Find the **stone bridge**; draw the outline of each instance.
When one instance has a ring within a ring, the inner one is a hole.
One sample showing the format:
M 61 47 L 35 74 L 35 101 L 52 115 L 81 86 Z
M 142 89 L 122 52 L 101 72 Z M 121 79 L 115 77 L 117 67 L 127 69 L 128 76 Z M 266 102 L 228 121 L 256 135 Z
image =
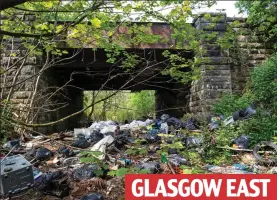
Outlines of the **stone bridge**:
M 212 41 L 202 41 L 201 45 L 208 47 L 208 52 L 204 55 L 195 55 L 194 52 L 178 50 L 186 58 L 192 58 L 195 56 L 208 58 L 206 62 L 199 65 L 202 77 L 198 80 L 186 85 L 174 81 L 168 76 L 161 75 L 159 72 L 167 63 L 162 61 L 166 59 L 162 56 L 162 52 L 167 49 L 174 52 L 176 43 L 170 36 L 172 32 L 168 24 L 160 23 L 153 23 L 150 31 L 154 34 L 159 34 L 168 41 L 149 45 L 125 46 L 128 50 L 137 52 L 137 55 L 148 57 L 148 61 L 152 64 L 157 63 L 157 66 L 146 71 L 126 85 L 124 89 L 135 91 L 140 90 L 147 90 L 151 89 L 156 91 L 156 108 L 158 117 L 165 112 L 177 117 L 182 117 L 184 113 L 191 112 L 197 114 L 205 114 L 210 111 L 211 107 L 216 100 L 225 92 L 240 93 L 243 91 L 247 77 L 249 76 L 249 70 L 256 65 L 264 61 L 271 53 L 270 47 L 262 43 L 256 38 L 251 36 L 251 30 L 245 22 L 245 19 L 237 18 L 229 18 L 224 14 L 220 14 L 223 16 L 222 20 L 215 22 L 205 20 L 202 14 L 192 22 L 196 29 L 205 31 L 209 33 L 215 32 L 224 33 L 228 24 L 230 24 L 237 20 L 241 22 L 239 26 L 233 29 L 236 31 L 243 30 L 241 34 L 237 37 L 237 47 L 229 50 L 223 50 Z M 93 51 L 92 48 L 86 48 L 76 56 L 61 65 L 57 65 L 44 73 L 39 89 L 42 90 L 46 87 L 59 87 L 65 84 L 70 78 L 74 78 L 70 83 L 71 87 L 67 88 L 66 93 L 57 97 L 54 102 L 67 102 L 67 107 L 51 114 L 45 113 L 37 118 L 38 123 L 53 121 L 82 109 L 83 107 L 83 90 L 116 90 L 121 88 L 131 77 L 136 75 L 136 70 L 129 73 L 125 73 L 120 69 L 111 64 L 105 62 L 106 58 L 105 52 L 100 49 Z M 28 104 L 33 91 L 34 82 L 32 77 L 23 86 L 19 87 L 12 97 L 14 103 Z M 41 57 L 29 57 L 21 71 L 19 77 L 23 79 L 37 72 L 42 66 L 43 56 Z M 80 119 L 79 115 L 48 129 L 39 130 L 45 132 L 50 132 L 71 129 L 78 126 L 76 122 Z M 69 55 L 73 55 L 76 49 L 66 47 L 66 44 L 63 48 L 67 49 Z M 2 53 L 2 62 L 7 62 L 8 58 L 5 53 Z M 141 63 L 134 68 L 139 69 L 148 63 Z M 8 77 L 10 81 L 15 75 L 11 72 Z M 112 79 L 106 84 L 108 77 L 115 77 Z M 86 73 L 94 71 L 93 75 Z M 123 32 L 127 30 L 123 29 L 118 32 Z M 217 16 L 218 14 L 212 14 L 212 16 Z M 43 100 L 38 101 L 43 103 Z

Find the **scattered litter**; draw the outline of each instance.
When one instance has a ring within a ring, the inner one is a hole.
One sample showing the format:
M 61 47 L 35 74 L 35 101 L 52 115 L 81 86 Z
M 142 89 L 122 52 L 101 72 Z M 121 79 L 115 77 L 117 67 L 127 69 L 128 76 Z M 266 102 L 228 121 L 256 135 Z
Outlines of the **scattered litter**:
M 193 118 L 190 118 L 190 119 L 183 123 L 183 127 L 184 127 L 188 130 L 197 130 L 199 128 L 198 125 L 197 120 Z
M 201 145 L 202 143 L 201 139 L 196 137 L 190 136 L 186 138 L 185 141 L 186 147 L 193 147 Z
M 90 150 L 93 151 L 99 151 L 103 153 L 103 155 L 100 155 L 98 158 L 102 160 L 103 160 L 105 156 L 104 154 L 106 151 L 106 149 L 107 145 L 112 144 L 110 143 L 114 142 L 114 138 L 111 136 L 107 136 L 101 140 L 93 146 Z
M 97 165 L 93 164 L 89 165 L 85 165 L 78 168 L 74 169 L 73 175 L 73 179 L 76 180 L 89 179 L 95 177 L 95 175 L 94 171 L 98 169 L 99 167 Z
M 170 126 L 174 126 L 175 129 L 180 129 L 182 126 L 182 122 L 178 119 L 174 117 L 171 117 L 166 120 L 166 121 L 169 127 Z
M 269 174 L 277 174 L 277 167 L 274 167 L 272 168 L 266 172 Z
M 16 146 L 19 146 L 20 145 L 20 141 L 17 139 L 12 139 L 14 140 L 9 139 L 8 140 L 3 146 L 3 148 L 11 149 Z
M 151 129 L 145 136 L 145 140 L 150 143 L 154 143 L 159 141 L 160 139 L 159 135 L 158 137 L 158 131 L 159 133 L 158 129 Z
M 165 122 L 163 123 L 161 123 L 160 132 L 160 133 L 164 133 L 168 134 L 169 128 L 167 123 Z
M 182 165 L 191 166 L 190 162 L 186 159 L 177 154 L 172 154 L 174 155 L 170 155 L 168 158 L 168 162 L 172 165 L 176 167 L 178 167 Z
M 244 120 L 249 118 L 256 113 L 256 110 L 254 110 L 254 106 L 250 106 L 250 107 L 243 109 L 242 109 L 238 111 L 234 112 L 233 117 L 234 121 L 240 120 Z
M 149 173 L 154 174 L 161 172 L 161 168 L 160 163 L 156 162 L 147 162 L 140 164 L 136 165 L 136 167 L 140 169 L 144 169 L 149 170 Z
M 89 128 L 76 128 L 75 127 L 74 132 L 75 137 L 79 137 L 81 136 L 87 138 L 85 139 L 89 139 L 91 134 L 91 129 Z
M 61 171 L 55 171 L 51 172 L 50 170 L 50 172 L 42 174 L 41 177 L 42 177 L 42 181 L 40 185 L 39 184 L 38 189 L 44 193 L 61 198 L 65 197 L 69 195 L 69 187 L 67 183 L 66 185 L 66 179 L 63 180 L 65 174 Z
M 238 137 L 231 142 L 231 146 L 234 148 L 243 149 L 248 149 L 249 147 L 250 140 L 248 136 L 242 135 Z
M 169 120 L 170 116 L 168 114 L 164 114 L 161 116 L 161 120 L 163 123 L 167 121 L 168 118 Z
M 244 168 L 243 165 L 237 165 L 224 167 L 208 165 L 204 167 L 210 172 L 217 174 L 256 174 L 251 170 L 247 171 L 247 168 Z
M 95 194 L 89 194 L 84 196 L 79 200 L 104 200 L 104 199 L 103 195 L 94 193 Z
M 42 147 L 41 147 L 37 149 L 35 154 L 35 158 L 38 160 L 49 160 L 53 155 L 53 154 L 49 149 Z
M 169 148 L 168 150 L 168 154 L 178 154 L 178 152 L 177 148 Z
M 88 140 L 83 137 L 80 138 L 77 138 L 77 140 L 71 144 L 71 146 L 84 149 L 89 147 L 90 145 L 91 144 L 87 141 Z
M 4 195 L 4 196 L 12 194 L 15 194 L 21 191 L 23 191 L 30 188 L 34 186 L 34 178 L 33 171 L 31 163 L 26 160 L 22 155 L 16 155 L 12 156 L 9 156 L 1 160 L 0 167 L 0 195 Z
M 47 195 L 70 200 L 77 199 L 86 200 L 119 199 L 124 198 L 124 177 L 119 177 L 122 172 L 127 173 L 129 169 L 138 173 L 156 174 L 160 173 L 169 174 L 191 174 L 196 172 L 195 166 L 191 166 L 195 155 L 185 152 L 190 151 L 196 152 L 200 156 L 204 155 L 204 138 L 198 122 L 195 118 L 190 118 L 184 122 L 180 119 L 164 113 L 159 119 L 135 120 L 130 122 L 120 123 L 112 121 L 93 122 L 89 128 L 76 128 L 72 131 L 53 134 L 51 137 L 43 136 L 35 136 L 25 143 L 20 144 L 19 140 L 8 140 L 5 145 L 0 157 L 7 157 L 6 153 L 10 152 L 16 147 L 13 154 L 23 154 L 30 164 L 30 172 L 27 173 L 33 181 L 28 187 Z M 232 160 L 234 164 L 227 165 L 223 163 L 219 166 L 207 165 L 205 169 L 207 173 L 230 174 L 243 174 L 266 173 L 277 174 L 277 167 L 269 169 L 259 163 L 273 164 L 274 158 L 269 159 L 258 154 L 260 147 L 264 145 L 277 149 L 277 145 L 268 142 L 257 144 L 253 151 L 249 149 L 250 140 L 248 136 L 242 135 L 233 140 L 230 147 L 217 147 L 227 150 L 232 150 Z M 229 125 L 238 120 L 246 120 L 256 112 L 252 106 L 236 112 L 230 117 L 226 119 L 220 115 L 211 116 L 208 120 L 208 137 L 214 138 L 208 145 L 216 144 L 216 135 L 221 126 Z

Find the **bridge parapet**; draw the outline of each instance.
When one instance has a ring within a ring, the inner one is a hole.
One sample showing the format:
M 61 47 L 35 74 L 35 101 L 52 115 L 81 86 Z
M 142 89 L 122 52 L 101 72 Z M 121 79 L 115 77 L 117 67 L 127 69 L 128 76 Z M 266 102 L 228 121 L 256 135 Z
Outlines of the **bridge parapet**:
M 229 18 L 224 14 L 215 14 L 211 13 L 212 19 L 206 19 L 204 14 L 195 19 L 193 24 L 197 29 L 209 34 L 217 33 L 218 37 L 222 37 L 229 25 L 234 24 L 234 21 L 240 21 L 237 27 L 234 27 L 233 30 L 240 33 L 237 38 L 235 48 L 227 49 L 221 49 L 219 45 L 213 40 L 207 40 L 204 38 L 200 38 L 201 46 L 207 50 L 207 52 L 195 56 L 205 59 L 200 66 L 202 77 L 198 80 L 191 83 L 189 106 L 190 111 L 196 114 L 205 114 L 211 110 L 212 106 L 219 98 L 224 93 L 228 92 L 237 93 L 241 93 L 244 88 L 246 80 L 249 75 L 249 70 L 258 64 L 262 63 L 272 53 L 270 45 L 262 43 L 259 37 L 251 34 L 251 27 L 241 18 Z M 33 98 L 36 81 L 35 74 L 42 68 L 41 57 L 28 56 L 26 59 L 22 59 L 26 52 L 26 50 L 19 48 L 15 49 L 10 46 L 6 51 L 1 53 L 1 65 L 12 64 L 21 59 L 24 62 L 19 62 L 17 66 L 6 75 L 5 79 L 1 79 L 1 81 L 7 81 L 3 84 L 12 84 L 14 78 L 27 81 L 23 82 L 16 87 L 11 98 L 12 102 L 18 105 L 22 113 L 30 113 L 30 104 L 34 98 L 33 107 L 43 104 L 45 99 L 41 98 L 45 92 L 45 88 L 58 87 L 62 85 L 59 81 L 60 77 L 48 70 L 41 76 L 37 93 L 37 97 Z M 60 110 L 55 113 L 40 115 L 38 122 L 42 123 L 56 120 L 71 113 L 82 109 L 82 96 L 81 91 L 71 90 L 64 93 L 67 95 L 60 95 L 52 102 L 65 102 L 70 106 L 62 111 Z M 153 23 L 149 30 L 153 35 L 160 35 L 163 40 L 152 44 L 141 43 L 137 45 L 129 46 L 126 44 L 122 44 L 125 48 L 144 49 L 176 49 L 176 41 L 171 38 L 172 30 L 168 24 L 160 23 Z M 118 34 L 114 34 L 114 40 L 120 34 L 124 34 L 129 30 L 125 27 L 119 27 Z M 20 39 L 13 43 L 12 47 L 20 46 Z M 185 97 L 185 92 L 181 98 L 175 100 L 181 104 Z M 69 127 L 70 121 L 59 129 L 62 130 Z M 2 94 L 1 98 L 8 95 L 10 89 L 6 89 L 6 94 Z M 15 57 L 8 56 L 14 52 L 18 55 Z M 21 67 L 23 68 L 17 74 L 17 69 Z M 50 110 L 52 106 L 48 106 L 44 107 Z M 50 128 L 49 130 L 41 132 L 51 132 Z M 214 16 L 217 20 L 212 20 Z M 90 48 L 95 46 L 91 45 Z

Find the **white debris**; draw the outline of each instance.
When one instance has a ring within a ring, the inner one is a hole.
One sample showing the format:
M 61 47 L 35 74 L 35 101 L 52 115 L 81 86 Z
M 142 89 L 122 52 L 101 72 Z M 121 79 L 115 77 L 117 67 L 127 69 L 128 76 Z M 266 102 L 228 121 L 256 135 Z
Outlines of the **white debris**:
M 90 137 L 92 130 L 93 129 L 87 128 L 75 128 L 74 131 L 74 135 L 75 137 L 82 136 L 83 136 L 87 139 Z
M 161 123 L 160 131 L 161 133 L 165 133 L 168 134 L 168 130 L 169 128 L 167 123 L 165 122 L 166 123 Z
M 107 145 L 111 144 L 114 140 L 114 138 L 113 137 L 109 135 L 110 136 L 107 136 L 94 145 L 90 150 L 93 151 L 99 151 L 103 153 L 103 155 L 101 155 L 97 158 L 101 160 L 103 160 L 105 157 L 104 153 L 105 155 Z

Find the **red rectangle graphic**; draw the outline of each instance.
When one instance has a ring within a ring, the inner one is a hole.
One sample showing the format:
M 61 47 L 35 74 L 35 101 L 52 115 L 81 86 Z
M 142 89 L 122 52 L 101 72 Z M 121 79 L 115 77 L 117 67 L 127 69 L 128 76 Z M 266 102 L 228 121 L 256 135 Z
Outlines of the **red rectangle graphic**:
M 211 174 L 200 174 L 194 175 L 190 174 L 174 175 L 163 174 L 139 175 L 132 175 L 130 174 L 125 176 L 125 200 L 134 200 L 138 199 L 143 200 L 149 199 L 153 200 L 176 199 L 200 199 L 202 200 L 207 199 L 211 200 L 216 199 L 240 199 L 246 200 L 250 199 L 269 200 L 277 200 L 277 175 L 261 174 Z

